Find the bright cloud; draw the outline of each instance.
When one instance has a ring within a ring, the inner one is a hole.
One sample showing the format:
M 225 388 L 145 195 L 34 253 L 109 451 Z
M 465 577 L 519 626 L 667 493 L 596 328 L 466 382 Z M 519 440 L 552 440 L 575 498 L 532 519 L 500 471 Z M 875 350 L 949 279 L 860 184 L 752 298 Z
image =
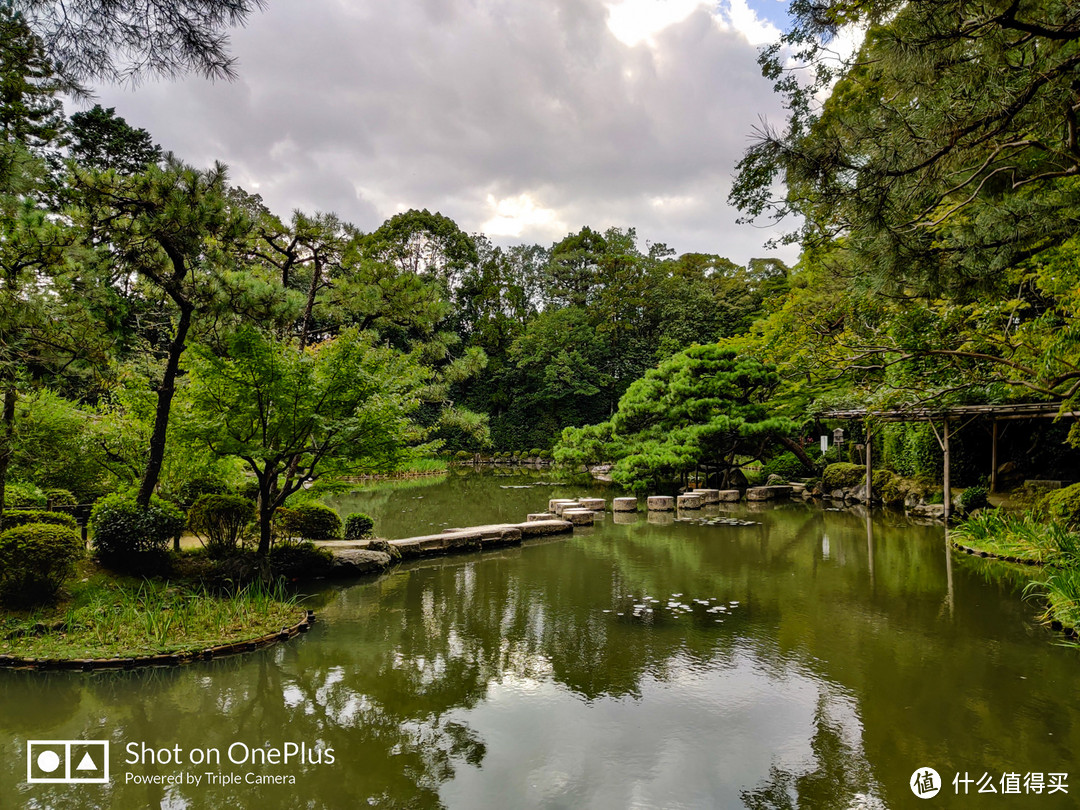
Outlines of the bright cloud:
M 481 225 L 481 231 L 489 236 L 496 237 L 505 236 L 517 238 L 524 236 L 534 238 L 533 234 L 542 234 L 548 238 L 557 238 L 567 231 L 568 225 L 559 219 L 555 210 L 538 206 L 530 194 L 525 193 L 497 200 L 492 194 L 487 194 L 487 203 L 495 214 Z
M 652 37 L 671 25 L 681 22 L 698 8 L 708 8 L 711 4 L 702 0 L 620 0 L 616 3 L 607 3 L 608 14 L 607 25 L 614 36 L 625 44 L 632 47 L 643 41 L 651 41 Z
M 729 28 L 741 33 L 752 45 L 761 45 L 773 42 L 779 39 L 781 32 L 773 23 L 768 20 L 760 18 L 756 12 L 749 6 L 746 0 L 724 0 L 721 5 L 720 12 L 716 18 L 722 28 Z

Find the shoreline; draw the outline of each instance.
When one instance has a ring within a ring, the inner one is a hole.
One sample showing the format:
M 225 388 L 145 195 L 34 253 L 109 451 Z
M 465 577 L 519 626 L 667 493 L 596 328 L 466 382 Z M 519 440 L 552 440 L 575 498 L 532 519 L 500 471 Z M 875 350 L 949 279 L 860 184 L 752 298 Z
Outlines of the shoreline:
M 296 624 L 285 627 L 274 633 L 196 650 L 184 650 L 168 653 L 134 656 L 120 656 L 108 658 L 37 658 L 0 654 L 0 669 L 49 671 L 70 670 L 87 672 L 106 670 L 129 670 L 137 668 L 176 666 L 230 656 L 253 651 L 286 641 L 308 631 L 315 620 L 314 610 L 304 610 L 304 616 Z

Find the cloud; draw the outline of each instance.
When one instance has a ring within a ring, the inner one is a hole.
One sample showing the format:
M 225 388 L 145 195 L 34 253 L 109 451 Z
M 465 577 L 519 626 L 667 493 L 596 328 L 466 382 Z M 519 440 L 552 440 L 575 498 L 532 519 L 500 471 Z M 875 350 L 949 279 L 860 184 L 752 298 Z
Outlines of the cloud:
M 128 88 L 99 87 L 99 99 L 195 166 L 221 160 L 230 165 L 234 182 L 259 192 L 275 212 L 331 210 L 369 231 L 398 211 L 413 207 L 441 211 L 470 233 L 488 229 L 495 242 L 551 241 L 581 227 L 636 227 L 641 237 L 683 251 L 719 252 L 741 262 L 762 253 L 763 232 L 734 225 L 737 214 L 725 202 L 736 164 L 760 115 L 782 120 L 783 112 L 757 67 L 755 42 L 771 30 L 742 0 L 731 0 L 714 13 L 708 5 L 690 0 L 551 0 L 542 4 L 507 0 L 278 0 L 233 35 L 233 52 L 239 59 L 239 79 L 214 85 L 195 77 Z

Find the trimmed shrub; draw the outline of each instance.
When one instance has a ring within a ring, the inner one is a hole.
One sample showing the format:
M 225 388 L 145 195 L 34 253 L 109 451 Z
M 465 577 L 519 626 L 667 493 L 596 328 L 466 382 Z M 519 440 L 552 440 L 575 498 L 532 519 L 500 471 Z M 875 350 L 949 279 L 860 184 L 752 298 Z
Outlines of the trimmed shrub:
M 255 505 L 252 501 L 236 495 L 204 494 L 197 499 L 188 512 L 187 521 L 189 529 L 204 540 L 208 554 L 212 557 L 225 556 L 238 548 L 246 527 L 255 517 Z
M 1067 487 L 1049 492 L 1038 501 L 1037 509 L 1048 517 L 1073 529 L 1080 528 L 1080 484 L 1074 484 Z
M 339 539 L 342 535 L 342 522 L 336 512 L 327 506 L 312 503 L 278 510 L 278 522 L 280 531 L 286 537 L 308 540 Z
M 852 463 L 840 462 L 828 465 L 823 472 L 823 488 L 829 492 L 838 489 L 844 489 L 865 484 L 866 470 L 864 466 Z
M 34 484 L 22 482 L 10 482 L 5 485 L 4 498 L 4 507 L 44 507 L 48 504 L 45 493 Z
M 902 505 L 911 491 L 906 480 L 888 470 L 881 469 L 872 471 L 872 485 L 874 494 L 881 498 L 882 502 L 887 505 Z
M 529 451 L 529 456 L 533 458 L 539 458 L 543 452 L 543 450 L 539 448 L 534 448 Z
M 982 486 L 973 486 L 965 489 L 960 495 L 958 499 L 958 503 L 959 511 L 964 514 L 969 514 L 978 509 L 986 508 L 989 504 L 988 496 L 989 494 L 988 490 Z
M 454 460 L 462 461 L 471 460 L 474 455 L 464 450 L 458 450 L 454 455 Z
M 771 459 L 763 464 L 762 473 L 767 477 L 771 475 L 777 475 L 786 480 L 804 477 L 813 473 L 813 470 L 808 470 L 792 452 L 788 451 Z
M 38 604 L 51 600 L 72 571 L 75 563 L 86 551 L 79 532 L 69 527 L 52 524 L 31 523 L 5 530 L 0 535 L 0 597 L 5 603 L 18 606 Z
M 43 491 L 48 503 L 54 506 L 73 506 L 78 504 L 78 501 L 74 494 L 69 490 L 61 488 L 48 488 Z
M 9 509 L 4 511 L 3 515 L 0 519 L 0 528 L 7 529 L 30 524 L 48 524 L 61 526 L 77 530 L 78 524 L 74 517 L 66 512 L 31 509 L 23 509 L 13 510 Z
M 319 548 L 308 542 L 288 543 L 272 548 L 267 558 L 272 575 L 292 579 L 325 576 L 332 567 L 333 557 L 328 550 Z
M 366 514 L 362 513 L 354 513 L 347 516 L 344 522 L 344 536 L 346 540 L 357 540 L 365 538 L 371 535 L 374 526 L 374 522 L 372 518 Z
M 90 517 L 90 525 L 95 550 L 102 559 L 111 562 L 122 561 L 124 557 L 147 552 L 165 552 L 170 541 L 184 530 L 185 522 L 184 512 L 178 507 L 156 496 L 152 497 L 150 505 L 145 509 L 139 506 L 133 498 L 117 494 L 100 499 L 95 505 Z

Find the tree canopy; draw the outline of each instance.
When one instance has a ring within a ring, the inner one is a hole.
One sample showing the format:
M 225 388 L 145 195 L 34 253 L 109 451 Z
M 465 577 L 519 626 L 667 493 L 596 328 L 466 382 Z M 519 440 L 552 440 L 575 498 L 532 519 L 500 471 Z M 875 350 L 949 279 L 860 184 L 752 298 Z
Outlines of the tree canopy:
M 792 420 L 771 414 L 769 398 L 781 380 L 775 369 L 722 343 L 691 347 L 671 357 L 630 385 L 609 422 L 581 429 L 567 428 L 556 451 L 556 458 L 569 464 L 616 460 L 611 477 L 618 483 L 634 491 L 663 486 L 698 469 L 724 487 L 739 481 L 737 471 L 745 461 L 764 457 L 781 437 L 794 432 L 796 425 Z
M 44 49 L 60 74 L 71 80 L 98 79 L 135 81 L 154 75 L 173 77 L 188 72 L 195 72 L 210 78 L 232 79 L 235 74 L 235 59 L 228 54 L 228 29 L 244 24 L 252 12 L 263 7 L 262 0 L 87 0 L 14 0 L 8 5 L 40 39 Z
M 965 295 L 975 288 L 999 288 L 1001 273 L 1074 235 L 1080 210 L 1076 175 L 1080 171 L 1075 74 L 1080 62 L 1080 20 L 1073 3 L 1000 0 L 948 0 L 944 2 L 797 2 L 792 7 L 797 22 L 784 41 L 763 53 L 763 66 L 787 99 L 790 117 L 785 130 L 766 129 L 742 161 L 731 198 L 750 216 L 797 214 L 804 218 L 802 237 L 806 247 L 832 242 L 832 250 L 847 253 L 848 272 L 884 292 Z M 842 26 L 866 26 L 864 44 L 846 64 L 827 56 L 829 40 Z M 800 82 L 793 68 L 806 63 L 817 69 L 815 82 Z M 837 82 L 821 107 L 815 101 L 833 80 Z M 786 197 L 775 198 L 776 180 L 786 182 Z

